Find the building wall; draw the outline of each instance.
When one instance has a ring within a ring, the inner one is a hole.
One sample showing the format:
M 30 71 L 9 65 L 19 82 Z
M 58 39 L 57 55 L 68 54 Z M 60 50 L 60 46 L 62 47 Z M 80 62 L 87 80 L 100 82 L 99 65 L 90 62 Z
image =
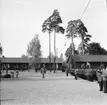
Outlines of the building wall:
M 1 65 L 2 67 L 1 68 L 2 70 L 6 70 L 6 68 L 7 70 L 6 65 L 9 65 L 8 70 L 27 70 L 29 65 L 29 63 L 2 63 Z
M 29 67 L 29 63 L 2 63 L 1 65 L 1 69 L 4 70 L 6 70 L 6 65 L 9 64 L 9 66 L 8 70 L 28 70 L 30 66 Z M 40 63 L 38 64 L 37 65 L 37 66 L 33 67 L 38 69 L 38 65 L 40 64 L 41 67 L 43 64 L 45 64 L 46 69 L 48 70 L 53 69 L 53 64 L 55 63 Z M 62 63 L 57 63 L 58 65 L 58 69 L 61 69 L 62 67 Z M 31 68 L 32 68 L 32 67 L 31 66 Z
M 99 69 L 100 67 L 101 62 L 95 62 L 89 62 L 91 66 L 91 68 L 94 68 Z M 87 62 L 76 62 L 76 66 L 77 68 L 81 68 L 81 65 L 84 64 L 85 64 L 85 67 Z M 105 67 L 107 67 L 107 62 L 102 62 L 103 63 L 105 64 Z

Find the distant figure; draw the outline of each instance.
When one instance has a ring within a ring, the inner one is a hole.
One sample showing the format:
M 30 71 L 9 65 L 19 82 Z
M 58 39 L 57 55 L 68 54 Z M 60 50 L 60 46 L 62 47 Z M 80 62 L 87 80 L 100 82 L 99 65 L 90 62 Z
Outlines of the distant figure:
M 19 75 L 19 71 L 17 70 L 16 70 L 16 77 L 17 79 Z
M 102 69 L 99 69 L 97 72 L 97 76 L 99 85 L 99 89 L 100 87 L 99 91 L 103 91 L 103 78 Z
M 39 71 L 38 70 L 38 65 L 36 63 L 35 68 L 35 72 Z
M 11 78 L 14 79 L 14 72 L 11 72 Z
M 90 81 L 91 80 L 90 75 L 91 71 L 90 64 L 88 62 L 86 65 L 86 68 L 85 72 L 86 70 L 85 75 L 86 75 L 86 79 Z
M 75 70 L 74 68 L 75 80 L 79 79 L 78 78 L 78 69 L 76 68 Z
M 103 89 L 104 93 L 107 93 L 107 68 L 105 68 L 105 70 L 104 68 L 102 72 L 103 78 L 103 83 L 104 91 Z
M 44 78 L 44 76 L 46 73 L 46 69 L 44 63 L 43 66 L 42 65 L 41 70 L 42 78 Z
M 46 68 L 45 64 L 43 64 L 44 71 L 46 74 Z

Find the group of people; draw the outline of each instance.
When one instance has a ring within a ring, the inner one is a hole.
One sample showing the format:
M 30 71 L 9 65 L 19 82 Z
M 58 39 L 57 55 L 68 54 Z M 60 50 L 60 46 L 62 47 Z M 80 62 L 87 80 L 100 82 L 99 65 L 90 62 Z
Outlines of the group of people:
M 104 91 L 102 92 L 107 93 L 107 69 L 106 65 L 102 64 L 101 64 L 99 69 L 97 70 L 96 75 L 98 80 L 99 88 L 100 88 L 99 91 Z M 74 71 L 76 81 L 78 78 L 78 69 L 76 69 Z M 86 65 L 86 69 L 87 67 L 88 69 L 92 67 L 91 66 L 88 62 Z
M 15 73 L 17 75 L 15 77 L 18 78 L 19 76 L 19 71 L 17 69 L 15 72 L 11 72 L 11 78 L 15 78 L 14 77 Z
M 0 77 L 1 79 L 8 78 L 15 79 L 13 78 L 18 78 L 19 76 L 19 71 L 18 70 L 14 71 L 16 72 L 12 71 L 7 74 L 2 73 L 1 69 L 0 71 Z
M 99 91 L 104 91 L 102 92 L 107 93 L 107 68 L 100 68 L 97 72 L 98 81 L 99 85 L 99 89 L 100 87 Z
M 104 91 L 102 92 L 107 93 L 107 68 L 105 64 L 101 63 L 100 66 L 100 67 L 97 72 L 97 74 L 96 72 L 97 76 L 99 87 L 100 88 L 99 91 Z M 87 65 L 90 69 L 90 64 L 88 63 L 87 64 Z

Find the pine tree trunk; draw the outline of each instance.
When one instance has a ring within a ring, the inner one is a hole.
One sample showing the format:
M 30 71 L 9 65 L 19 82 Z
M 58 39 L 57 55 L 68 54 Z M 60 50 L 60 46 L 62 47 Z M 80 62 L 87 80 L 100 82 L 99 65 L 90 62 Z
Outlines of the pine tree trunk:
M 74 37 L 73 36 L 71 37 L 72 43 L 72 55 L 74 55 L 74 46 L 73 39 Z
M 84 50 L 83 45 L 84 41 L 83 43 L 84 39 L 82 37 L 82 55 L 84 55 Z
M 56 32 L 54 30 L 54 74 L 56 70 Z
M 51 40 L 50 31 L 49 34 L 49 60 L 50 66 L 49 64 L 50 70 L 51 73 Z
M 49 63 L 51 63 L 51 41 L 50 32 L 49 35 Z

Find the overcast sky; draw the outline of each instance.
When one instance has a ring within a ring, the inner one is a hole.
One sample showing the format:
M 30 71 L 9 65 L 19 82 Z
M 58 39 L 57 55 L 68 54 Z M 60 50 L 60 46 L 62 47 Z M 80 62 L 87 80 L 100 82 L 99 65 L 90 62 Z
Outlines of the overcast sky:
M 62 27 L 66 28 L 67 27 L 67 23 L 71 20 L 75 20 L 80 18 L 89 0 L 0 0 L 0 8 L 1 14 L 0 12 L 1 17 L 0 32 L 0 41 L 3 47 L 3 55 L 6 57 L 21 57 L 22 54 L 26 54 L 27 46 L 28 43 L 34 38 L 35 34 L 39 34 L 40 41 L 42 48 L 42 53 L 44 57 L 48 56 L 49 45 L 48 44 L 48 33 L 42 33 L 42 23 L 53 13 L 54 9 L 58 9 L 58 10 L 63 21 Z M 90 4 L 82 19 L 84 23 L 88 30 L 88 33 L 93 36 L 92 37 L 91 41 L 99 42 L 103 48 L 104 47 L 107 51 L 107 15 L 106 0 L 91 0 Z M 64 35 L 60 34 L 57 35 L 57 41 L 56 43 L 59 55 L 60 55 L 61 52 L 65 53 L 64 52 L 71 42 L 65 38 L 65 37 L 66 32 Z M 77 47 L 81 40 L 78 37 L 75 41 L 76 47 Z M 53 33 L 51 38 L 52 44 L 52 53 L 53 51 Z M 63 45 L 67 42 L 67 46 Z

